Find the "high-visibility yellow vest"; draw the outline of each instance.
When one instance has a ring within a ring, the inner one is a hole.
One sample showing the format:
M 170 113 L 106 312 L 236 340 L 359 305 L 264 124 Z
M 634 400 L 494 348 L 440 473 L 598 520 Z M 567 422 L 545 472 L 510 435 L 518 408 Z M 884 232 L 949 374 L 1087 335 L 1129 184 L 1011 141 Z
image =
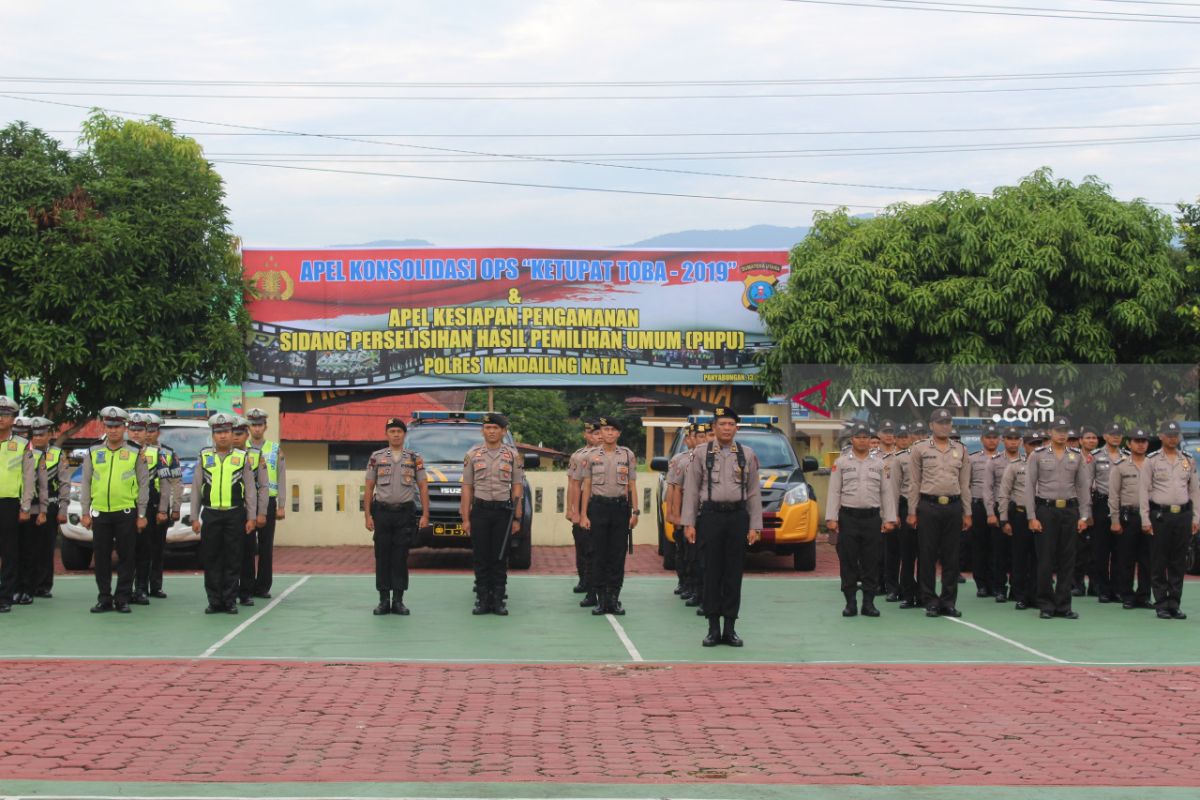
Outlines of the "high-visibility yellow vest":
M 62 449 L 51 445 L 45 455 L 45 466 L 47 471 L 48 489 L 49 497 L 47 502 L 57 502 L 63 477 L 60 473 L 60 463 L 66 463 L 61 461 Z
M 106 444 L 91 447 L 89 453 L 92 469 L 90 492 L 92 508 L 101 512 L 125 511 L 136 508 L 139 490 L 137 475 L 137 460 L 140 454 L 127 445 L 115 450 L 110 450 Z
M 269 495 L 276 498 L 278 494 L 278 462 L 280 451 L 280 447 L 277 442 L 266 440 L 261 448 L 262 454 L 267 466 L 268 479 L 269 483 Z
M 245 450 L 232 449 L 222 457 L 214 448 L 206 448 L 200 452 L 198 467 L 204 470 L 204 478 L 202 484 L 202 501 L 205 506 L 217 509 L 229 509 L 243 506 L 245 501 L 243 478 L 242 473 L 249 459 Z
M 23 466 L 28 446 L 28 441 L 22 437 L 13 435 L 9 440 L 0 443 L 0 498 L 20 498 L 23 487 Z
M 159 492 L 160 485 L 159 481 L 158 472 L 159 448 L 155 445 L 143 445 L 141 451 L 142 455 L 145 460 L 147 469 L 150 475 L 150 490 L 155 493 Z

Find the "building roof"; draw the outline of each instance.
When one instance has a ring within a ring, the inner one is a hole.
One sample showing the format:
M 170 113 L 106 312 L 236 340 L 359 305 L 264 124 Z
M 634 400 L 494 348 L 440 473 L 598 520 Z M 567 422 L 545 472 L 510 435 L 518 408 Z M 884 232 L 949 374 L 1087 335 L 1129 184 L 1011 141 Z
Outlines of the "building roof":
M 397 395 L 340 404 L 335 406 L 303 412 L 283 412 L 280 416 L 279 437 L 281 441 L 341 442 L 376 442 L 384 439 L 384 425 L 389 418 L 395 417 L 410 420 L 413 412 L 419 410 L 446 410 L 447 406 L 441 392 Z

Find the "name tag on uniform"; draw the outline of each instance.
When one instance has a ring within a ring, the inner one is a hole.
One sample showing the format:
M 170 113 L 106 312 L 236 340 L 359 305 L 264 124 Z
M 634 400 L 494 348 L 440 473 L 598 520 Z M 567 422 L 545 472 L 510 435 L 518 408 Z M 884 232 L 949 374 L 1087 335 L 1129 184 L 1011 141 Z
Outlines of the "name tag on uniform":
M 129 460 L 129 451 L 125 450 L 121 450 L 119 454 L 119 460 Z
M 103 451 L 98 451 L 95 458 L 97 464 L 105 463 L 105 459 L 106 455 Z
M 18 449 L 18 445 L 16 442 L 10 441 L 7 449 L 10 451 L 15 451 Z

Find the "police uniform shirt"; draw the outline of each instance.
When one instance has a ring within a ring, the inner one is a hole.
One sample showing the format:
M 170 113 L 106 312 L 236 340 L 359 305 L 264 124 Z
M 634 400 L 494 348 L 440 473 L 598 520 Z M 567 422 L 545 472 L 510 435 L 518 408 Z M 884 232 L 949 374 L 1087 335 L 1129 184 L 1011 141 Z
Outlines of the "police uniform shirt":
M 518 451 L 510 445 L 502 442 L 494 448 L 489 448 L 485 442 L 470 449 L 464 458 L 463 485 L 473 487 L 473 497 L 478 500 L 508 502 L 513 498 L 512 487 L 523 480 L 523 470 Z
M 1200 491 L 1195 464 L 1190 455 L 1178 449 L 1173 463 L 1159 450 L 1149 455 L 1143 465 L 1140 478 L 1140 503 L 1143 526 L 1151 520 L 1149 503 L 1154 503 L 1161 506 L 1184 505 L 1191 501 L 1193 522 L 1200 523 Z
M 852 509 L 879 508 L 884 522 L 896 522 L 897 504 L 894 485 L 887 466 L 882 458 L 870 453 L 864 458 L 859 458 L 852 453 L 839 456 L 831 469 L 827 501 L 826 520 L 836 520 L 841 507 Z
M 1007 462 L 1002 475 L 999 488 L 997 492 L 998 514 L 999 520 L 1003 523 L 1008 521 L 1008 508 L 1011 501 L 1023 507 L 1027 462 L 1026 456 L 1022 454 L 1016 459 Z
M 145 461 L 148 474 L 150 491 L 154 491 L 155 479 L 159 477 L 159 468 L 161 463 L 162 453 L 160 445 L 142 445 L 131 440 L 126 443 L 138 451 L 141 459 Z M 167 513 L 170 509 L 171 496 L 169 486 L 167 491 L 162 491 L 161 479 L 158 487 L 159 495 L 158 504 L 153 513 Z M 151 447 L 152 451 L 146 452 Z
M 609 498 L 619 498 L 628 494 L 628 487 L 636 471 L 636 457 L 631 449 L 617 444 L 611 452 L 602 447 L 597 447 L 588 452 L 577 468 L 577 473 L 584 479 L 591 478 L 591 495 Z
M 91 488 L 93 468 L 93 453 L 103 453 L 104 458 L 115 459 L 118 463 L 127 460 L 133 468 L 139 486 L 136 502 L 137 515 L 145 518 L 149 497 L 149 472 L 139 450 L 127 441 L 115 450 L 108 447 L 106 441 L 102 441 L 89 447 L 83 461 L 81 479 L 81 517 L 91 514 Z
M 1051 446 L 1041 446 L 1030 455 L 1026 469 L 1026 484 L 1023 497 L 1027 515 L 1031 521 L 1036 519 L 1036 497 L 1051 501 L 1077 499 L 1080 511 L 1080 520 L 1091 518 L 1091 469 L 1082 452 L 1078 448 L 1066 447 L 1061 457 L 1056 457 Z
M 980 500 L 986 503 L 987 485 L 990 479 L 990 464 L 995 454 L 990 454 L 984 449 L 970 454 L 968 458 L 971 466 L 970 489 L 973 500 Z
M 183 496 L 182 477 L 182 467 L 173 448 L 166 445 L 158 444 L 159 452 L 158 476 L 160 483 L 160 491 L 162 495 L 169 496 L 169 512 L 174 515 L 180 514 Z
M 921 494 L 941 497 L 959 496 L 964 516 L 971 516 L 970 470 L 965 447 L 960 443 L 949 440 L 944 451 L 937 446 L 934 439 L 927 439 L 915 444 L 910 448 L 911 456 L 912 485 L 908 497 L 909 514 L 915 514 Z
M 402 449 L 398 454 L 389 447 L 385 447 L 371 454 L 365 473 L 365 479 L 374 483 L 372 499 L 387 504 L 398 504 L 414 502 L 421 485 L 425 484 L 427 480 L 423 459 L 418 453 L 408 449 Z
M 984 504 L 989 515 L 998 514 L 997 507 L 1000 501 L 1000 489 L 1003 478 L 1009 464 L 1023 459 L 1018 452 L 1017 458 L 1010 458 L 1006 450 L 1000 450 L 989 460 L 985 480 Z
M 685 472 L 688 464 L 693 456 L 693 450 L 685 450 L 672 458 L 669 463 L 666 475 L 666 485 L 682 486 Z
M 907 498 L 912 486 L 911 461 L 912 455 L 910 449 L 903 449 L 890 456 L 891 462 L 889 469 L 889 474 L 893 484 L 898 503 L 900 498 Z
M 269 477 L 265 459 L 260 448 L 248 444 L 246 449 L 251 466 L 251 471 L 253 475 L 256 489 L 256 508 L 261 515 L 266 516 L 270 488 Z
M 31 514 L 37 515 L 45 511 L 48 505 L 48 474 L 45 461 L 46 452 L 30 447 L 28 449 L 34 463 L 34 482 L 29 482 L 23 478 L 23 488 L 21 496 L 21 508 Z M 24 474 L 24 465 L 22 467 Z
M 26 492 L 34 493 L 37 489 L 37 460 L 31 451 L 28 441 L 22 437 L 12 434 L 8 440 L 3 443 L 0 453 L 3 459 L 0 463 L 4 469 L 21 472 L 22 478 L 20 486 L 9 499 L 19 499 L 21 503 L 21 510 L 28 513 L 30 509 L 24 497 Z M 23 452 L 21 448 L 21 444 L 25 445 Z
M 191 505 L 193 519 L 198 516 L 202 508 L 207 507 L 203 498 L 203 487 L 207 479 L 208 473 L 204 468 L 206 457 L 210 456 L 223 462 L 227 460 L 237 459 L 238 463 L 232 465 L 242 472 L 244 505 L 248 522 L 257 516 L 258 508 L 258 493 L 253 472 L 249 465 L 248 455 L 246 451 L 234 448 L 222 455 L 212 447 L 205 447 L 200 453 L 194 470 Z
M 1117 459 L 1112 461 L 1108 479 L 1108 509 L 1111 520 L 1118 520 L 1121 507 L 1141 508 L 1141 478 L 1146 462 L 1143 458 L 1142 468 L 1135 464 L 1131 455 L 1121 454 Z
M 707 462 L 710 448 L 713 452 L 711 495 L 712 502 L 734 502 L 745 501 L 750 520 L 749 530 L 762 530 L 762 506 L 759 473 L 760 462 L 757 456 L 750 447 L 739 444 L 735 441 L 729 446 L 722 446 L 714 441 L 696 448 L 691 461 L 687 466 L 684 478 L 684 494 L 681 506 L 681 524 L 686 527 L 695 525 L 700 505 L 710 499 Z M 741 450 L 744 458 L 744 470 L 739 468 L 734 446 Z
M 585 445 L 574 452 L 569 459 L 567 468 L 568 478 L 577 482 L 581 482 L 583 478 L 581 469 L 581 465 L 587 454 L 597 446 L 594 445 Z
M 1106 445 L 1090 451 L 1093 474 L 1093 492 L 1107 496 L 1110 492 L 1110 474 L 1113 466 L 1117 460 L 1127 454 L 1119 450 L 1115 460 Z
M 56 504 L 64 514 L 70 501 L 71 482 L 62 467 L 68 466 L 67 453 L 59 448 L 49 448 L 44 451 L 40 451 L 40 463 L 39 470 L 42 474 L 38 476 L 39 486 L 39 492 L 44 499 L 45 504 L 39 509 L 39 513 L 48 510 L 49 505 Z M 54 467 L 48 467 L 47 462 L 50 449 L 59 449 L 59 458 Z M 40 483 L 44 477 L 45 485 Z

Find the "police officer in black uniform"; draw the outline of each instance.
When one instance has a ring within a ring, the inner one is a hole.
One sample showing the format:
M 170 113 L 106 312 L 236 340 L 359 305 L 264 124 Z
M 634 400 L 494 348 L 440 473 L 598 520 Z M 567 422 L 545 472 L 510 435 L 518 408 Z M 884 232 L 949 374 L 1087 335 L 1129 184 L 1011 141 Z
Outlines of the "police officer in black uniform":
M 1181 430 L 1178 422 L 1163 422 L 1159 429 L 1162 448 L 1149 456 L 1140 477 L 1142 523 L 1144 532 L 1153 537 L 1151 548 L 1151 573 L 1157 618 L 1183 620 L 1187 616 L 1180 608 L 1187 554 L 1192 537 L 1200 533 L 1200 481 L 1193 458 L 1185 451 L 1179 449 Z
M 578 466 L 576 475 L 582 478 L 581 527 L 590 531 L 593 538 L 593 575 L 599 604 L 592 610 L 594 615 L 610 614 L 623 615 L 625 611 L 619 599 L 623 583 L 627 542 L 640 514 L 637 504 L 636 477 L 636 457 L 630 448 L 619 445 L 620 423 L 612 417 L 600 417 L 601 445 L 590 450 Z
M 409 584 L 408 553 L 417 528 L 429 526 L 430 502 L 426 474 L 422 457 L 414 451 L 403 448 L 407 427 L 403 419 L 391 418 L 384 424 L 389 446 L 376 451 L 371 455 L 366 469 L 365 492 L 368 502 L 365 511 L 365 528 L 373 533 L 377 590 L 379 594 L 379 604 L 372 612 L 376 615 L 407 615 L 411 612 L 402 601 Z M 419 492 L 421 503 L 421 518 L 417 521 L 415 502 Z
M 471 540 L 475 570 L 475 587 L 477 598 L 472 613 L 478 615 L 491 613 L 507 617 L 506 594 L 508 557 L 506 542 L 519 531 L 522 517 L 523 471 L 521 458 L 516 448 L 504 442 L 503 437 L 508 427 L 508 419 L 501 413 L 489 412 L 483 416 L 482 431 L 484 442 L 470 449 L 464 458 L 463 487 L 460 505 L 460 513 Z

